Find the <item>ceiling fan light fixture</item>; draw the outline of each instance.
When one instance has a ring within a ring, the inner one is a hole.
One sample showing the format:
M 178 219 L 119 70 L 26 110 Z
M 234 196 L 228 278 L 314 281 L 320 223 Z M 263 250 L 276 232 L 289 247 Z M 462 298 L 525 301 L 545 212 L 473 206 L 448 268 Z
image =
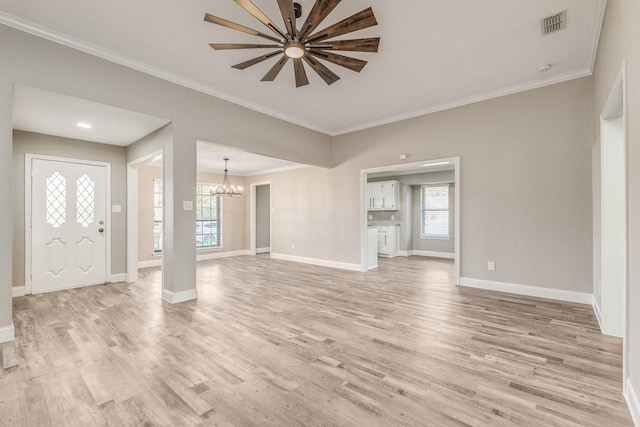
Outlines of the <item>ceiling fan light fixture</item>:
M 284 47 L 284 54 L 288 57 L 292 59 L 297 59 L 302 58 L 305 54 L 305 46 L 301 42 L 297 41 L 291 41 L 286 43 Z
M 336 54 L 330 51 L 377 52 L 380 41 L 379 37 L 343 40 L 332 40 L 333 38 L 368 28 L 378 24 L 372 8 L 369 7 L 319 31 L 320 25 L 342 0 L 316 0 L 303 23 L 299 26 L 299 20 L 302 16 L 302 5 L 291 0 L 276 0 L 285 26 L 283 30 L 250 0 L 234 0 L 234 2 L 267 27 L 273 35 L 267 34 L 222 18 L 206 13 L 204 19 L 208 22 L 241 32 L 269 40 L 278 44 L 218 43 L 209 43 L 210 47 L 216 50 L 245 49 L 278 49 L 232 66 L 232 68 L 243 70 L 277 56 L 280 58 L 260 81 L 273 82 L 288 61 L 292 58 L 296 88 L 310 84 L 305 67 L 311 67 L 328 86 L 334 83 L 341 78 L 322 62 L 326 61 L 359 73 L 367 62 L 353 57 Z

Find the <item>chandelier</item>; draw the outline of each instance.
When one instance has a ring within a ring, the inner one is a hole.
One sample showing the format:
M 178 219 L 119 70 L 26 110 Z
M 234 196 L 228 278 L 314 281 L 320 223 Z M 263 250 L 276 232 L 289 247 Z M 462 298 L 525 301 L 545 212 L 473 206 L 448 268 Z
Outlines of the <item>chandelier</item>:
M 223 181 L 221 185 L 215 185 L 212 189 L 210 195 L 222 196 L 224 195 L 229 196 L 238 196 L 242 195 L 243 190 L 242 186 L 235 186 L 230 184 L 228 173 L 227 164 L 229 160 L 228 158 L 224 158 L 225 163 L 224 176 Z

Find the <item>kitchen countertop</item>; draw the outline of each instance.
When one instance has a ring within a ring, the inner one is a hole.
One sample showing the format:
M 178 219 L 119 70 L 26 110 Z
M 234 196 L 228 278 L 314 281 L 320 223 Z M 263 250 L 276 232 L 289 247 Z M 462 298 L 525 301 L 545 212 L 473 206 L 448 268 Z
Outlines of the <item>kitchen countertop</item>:
M 401 222 L 397 221 L 369 221 L 368 224 L 368 226 L 400 226 L 401 224 Z

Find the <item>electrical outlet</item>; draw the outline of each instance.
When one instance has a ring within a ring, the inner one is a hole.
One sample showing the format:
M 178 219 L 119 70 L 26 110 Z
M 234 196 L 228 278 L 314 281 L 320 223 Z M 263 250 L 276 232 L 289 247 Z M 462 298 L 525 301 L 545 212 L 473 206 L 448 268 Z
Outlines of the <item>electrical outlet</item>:
M 368 220 L 373 220 L 373 215 L 368 215 Z
M 490 261 L 488 263 L 488 270 L 491 271 L 495 271 L 496 268 L 495 263 L 496 262 Z
M 392 221 L 395 220 L 395 215 L 391 215 L 391 219 Z
M 292 243 L 291 246 L 292 249 L 295 249 L 295 243 Z

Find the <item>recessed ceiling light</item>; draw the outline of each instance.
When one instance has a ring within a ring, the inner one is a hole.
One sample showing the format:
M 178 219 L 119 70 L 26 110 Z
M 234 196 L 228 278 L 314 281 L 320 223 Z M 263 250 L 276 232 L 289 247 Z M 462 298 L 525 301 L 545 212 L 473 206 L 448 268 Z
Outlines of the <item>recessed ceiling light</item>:
M 543 65 L 538 68 L 538 72 L 543 73 L 549 71 L 552 67 L 552 65 L 550 64 L 546 64 L 544 65 Z
M 78 122 L 76 126 L 85 129 L 91 129 L 92 127 L 92 125 L 88 123 L 82 122 Z

